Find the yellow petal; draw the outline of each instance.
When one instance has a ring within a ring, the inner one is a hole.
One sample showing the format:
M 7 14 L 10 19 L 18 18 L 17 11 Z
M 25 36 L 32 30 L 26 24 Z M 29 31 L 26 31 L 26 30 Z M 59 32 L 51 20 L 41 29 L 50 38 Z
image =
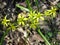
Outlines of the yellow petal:
M 23 20 L 28 20 L 28 18 L 24 18 Z
M 23 21 L 22 24 L 23 25 L 25 25 Z
M 21 18 L 21 14 L 18 14 L 18 18 Z
M 41 20 L 44 20 L 44 17 L 40 17 Z

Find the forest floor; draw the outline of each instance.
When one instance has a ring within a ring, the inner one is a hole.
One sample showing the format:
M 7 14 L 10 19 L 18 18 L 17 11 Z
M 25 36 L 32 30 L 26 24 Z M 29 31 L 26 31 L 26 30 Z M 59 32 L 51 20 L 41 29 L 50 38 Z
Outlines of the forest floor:
M 14 31 L 10 30 L 3 40 L 4 39 L 3 45 L 45 45 L 45 43 L 42 37 L 39 34 L 37 34 L 37 32 L 34 30 L 31 29 L 31 32 L 28 35 L 27 39 L 26 37 L 23 37 L 27 35 L 27 30 L 30 30 L 29 28 L 26 28 L 26 27 L 20 27 Z M 14 22 L 16 20 L 17 16 L 19 13 L 26 13 L 22 11 L 23 11 L 16 7 L 16 4 L 19 4 L 25 7 L 27 7 L 26 3 L 25 3 L 25 0 L 0 0 L 0 19 L 7 15 L 7 18 Z M 48 40 L 53 43 L 53 45 L 60 45 L 60 13 L 59 13 L 60 12 L 60 7 L 59 10 L 57 10 L 57 12 L 58 13 L 56 17 L 54 20 L 50 20 L 50 22 L 44 22 L 44 21 L 41 21 L 41 29 L 43 34 L 46 36 L 47 36 L 48 33 L 52 34 L 52 37 L 49 37 L 50 39 Z M 57 5 L 58 3 L 60 3 L 60 0 L 56 0 L 55 2 L 54 0 L 43 1 L 41 0 L 41 1 L 39 0 L 41 2 L 39 3 L 40 10 L 38 11 L 43 12 L 44 10 L 48 9 L 51 5 Z M 2 37 L 4 32 L 5 32 L 6 29 L 0 24 L 0 41 Z M 37 10 L 37 7 L 35 6 L 35 4 L 33 0 L 31 0 L 32 7 L 34 10 Z M 1 21 L 1 20 L 0 20 Z

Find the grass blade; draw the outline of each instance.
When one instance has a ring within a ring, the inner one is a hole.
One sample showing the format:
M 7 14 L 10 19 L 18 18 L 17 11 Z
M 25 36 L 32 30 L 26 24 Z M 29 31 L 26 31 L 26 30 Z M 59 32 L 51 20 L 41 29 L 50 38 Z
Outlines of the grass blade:
M 31 5 L 30 0 L 27 0 L 25 1 L 27 6 L 30 11 L 32 11 L 32 9 Z
M 51 45 L 44 35 L 42 33 L 39 28 L 37 31 L 38 33 L 44 40 L 47 44 L 47 45 Z
M 20 4 L 16 4 L 16 7 L 20 8 L 22 11 L 28 11 L 29 13 L 30 10 L 24 7 L 19 5 Z
M 38 0 L 35 0 L 35 4 L 37 7 L 37 8 L 39 12 L 39 8 L 38 4 L 39 6 Z
M 2 37 L 1 40 L 0 45 L 3 45 L 3 42 L 5 37 L 8 33 L 10 30 L 8 28 Z

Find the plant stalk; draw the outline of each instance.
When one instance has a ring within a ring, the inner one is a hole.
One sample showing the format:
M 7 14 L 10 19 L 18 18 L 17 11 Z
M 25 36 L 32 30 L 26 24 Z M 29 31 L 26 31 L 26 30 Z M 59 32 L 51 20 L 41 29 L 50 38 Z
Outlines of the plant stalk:
M 44 40 L 47 44 L 47 45 L 51 45 L 44 35 L 42 33 L 39 28 L 37 31 L 38 33 Z
M 1 39 L 0 45 L 3 45 L 3 42 L 5 37 L 8 33 L 9 31 L 9 27 L 4 34 Z

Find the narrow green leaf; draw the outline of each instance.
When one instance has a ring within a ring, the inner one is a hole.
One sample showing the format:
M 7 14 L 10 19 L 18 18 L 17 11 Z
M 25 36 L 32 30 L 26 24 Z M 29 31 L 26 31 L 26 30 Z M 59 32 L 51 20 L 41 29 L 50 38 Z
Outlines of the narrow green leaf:
M 25 0 L 27 6 L 30 11 L 32 11 L 32 9 L 31 5 L 30 0 Z
M 39 6 L 38 0 L 35 0 L 35 4 L 37 7 L 37 8 L 39 12 L 39 8 L 38 4 Z
M 38 33 L 44 40 L 47 44 L 47 45 L 51 45 L 44 35 L 42 33 L 39 28 L 37 31 Z
M 16 7 L 20 8 L 22 11 L 28 11 L 29 13 L 30 10 L 24 7 L 19 5 L 20 4 L 16 4 Z

